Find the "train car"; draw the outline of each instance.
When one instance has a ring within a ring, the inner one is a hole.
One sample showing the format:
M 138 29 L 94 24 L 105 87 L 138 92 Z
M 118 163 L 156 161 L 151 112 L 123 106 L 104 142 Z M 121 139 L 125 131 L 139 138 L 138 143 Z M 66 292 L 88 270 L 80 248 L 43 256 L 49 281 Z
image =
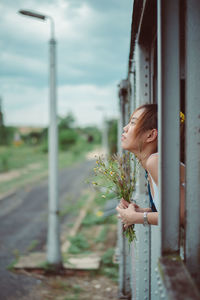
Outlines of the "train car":
M 145 227 L 141 224 L 135 225 L 138 240 L 132 244 L 130 252 L 126 241 L 119 239 L 120 255 L 119 298 L 128 299 L 149 299 L 153 300 L 164 299 L 200 299 L 199 289 L 200 285 L 200 147 L 200 60 L 199 56 L 200 44 L 200 0 L 184 0 L 180 1 L 174 0 L 134 0 L 133 7 L 129 58 L 128 65 L 127 78 L 120 82 L 119 87 L 120 110 L 121 114 L 119 125 L 119 138 L 121 135 L 123 126 L 128 122 L 131 112 L 137 107 L 145 103 L 158 103 L 158 117 L 159 189 L 159 219 L 158 226 L 149 225 Z M 144 171 L 140 169 L 133 198 L 141 205 L 146 206 L 150 205 Z M 184 161 L 185 169 L 185 226 L 181 227 L 179 215 L 180 211 L 180 161 Z M 180 111 L 185 115 L 185 141 L 183 146 L 180 140 Z M 181 158 L 180 147 L 185 147 L 185 152 Z M 123 151 L 119 142 L 119 152 Z

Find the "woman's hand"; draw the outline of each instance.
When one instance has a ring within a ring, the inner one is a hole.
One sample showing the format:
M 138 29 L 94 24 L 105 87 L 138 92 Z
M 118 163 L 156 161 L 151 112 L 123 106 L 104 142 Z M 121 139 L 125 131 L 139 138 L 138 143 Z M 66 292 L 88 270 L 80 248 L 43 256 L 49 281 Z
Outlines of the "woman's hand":
M 117 210 L 119 215 L 117 216 L 122 220 L 122 224 L 123 222 L 125 228 L 133 224 L 142 223 L 143 217 L 142 213 L 137 212 L 135 206 L 136 205 L 132 203 L 130 204 L 129 204 L 127 208 L 123 208 L 122 205 L 119 204 L 116 209 Z
M 128 202 L 123 198 L 121 198 L 121 200 L 118 206 L 119 207 L 124 209 L 129 208 L 127 207 L 131 204 Z M 136 211 L 140 211 L 141 209 L 137 204 L 133 203 L 132 203 L 134 206 Z
M 123 198 L 121 198 L 120 203 L 119 202 L 118 207 L 119 207 L 123 209 L 129 208 L 128 207 L 130 203 L 128 202 Z

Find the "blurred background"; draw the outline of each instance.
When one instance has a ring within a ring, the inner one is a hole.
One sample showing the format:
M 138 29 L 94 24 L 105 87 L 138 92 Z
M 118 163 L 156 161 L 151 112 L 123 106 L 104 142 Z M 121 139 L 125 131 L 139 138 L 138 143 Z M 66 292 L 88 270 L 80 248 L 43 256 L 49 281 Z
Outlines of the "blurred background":
M 25 9 L 52 16 L 55 24 L 55 35 L 57 56 L 56 61 L 57 83 L 57 114 L 59 126 L 59 150 L 69 150 L 68 145 L 73 146 L 82 140 L 91 140 L 90 134 L 93 136 L 93 142 L 100 143 L 99 129 L 101 132 L 106 119 L 112 128 L 118 116 L 118 108 L 117 85 L 119 81 L 125 74 L 127 68 L 126 64 L 129 44 L 132 1 L 108 1 L 63 1 L 39 1 L 35 0 L 28 3 L 24 1 L 1 1 L 0 7 L 2 12 L 0 23 L 1 47 L 0 64 L 1 62 L 0 79 L 0 138 L 1 150 L 0 171 L 3 172 L 26 163 L 25 161 L 12 162 L 8 157 L 12 157 L 12 149 L 5 149 L 4 146 L 15 146 L 16 152 L 19 147 L 34 149 L 35 155 L 47 152 L 47 129 L 49 122 L 49 53 L 50 25 L 42 20 L 20 15 L 18 10 Z
M 57 107 L 56 117 L 58 130 L 58 188 L 60 211 L 61 234 L 68 231 L 86 202 L 90 197 L 90 192 L 85 192 L 88 186 L 85 182 L 94 166 L 95 156 L 103 153 L 112 154 L 117 152 L 117 128 L 119 104 L 117 84 L 127 74 L 127 61 L 129 49 L 132 7 L 132 1 L 112 0 L 108 1 L 88 0 L 28 0 L 2 0 L 0 4 L 1 17 L 0 24 L 0 141 L 0 235 L 1 242 L 0 249 L 1 260 L 0 265 L 0 299 L 57 299 L 55 295 L 44 298 L 41 290 L 36 294 L 36 289 L 43 281 L 13 270 L 15 264 L 21 256 L 36 251 L 46 252 L 46 239 L 48 228 L 48 159 L 49 145 L 48 128 L 52 121 L 50 113 L 51 104 L 49 100 L 52 92 L 51 72 L 49 42 L 52 38 L 51 24 L 48 15 L 54 20 L 54 37 L 56 51 L 54 71 L 56 75 L 53 85 Z M 85 225 L 113 224 L 113 219 L 102 223 L 98 218 L 105 203 L 100 194 L 96 194 L 93 209 L 97 216 L 91 220 L 91 211 Z M 74 288 L 72 284 L 68 286 L 59 279 L 59 283 L 53 281 L 52 286 L 69 288 L 72 295 L 66 298 L 66 292 L 61 299 L 88 299 L 80 296 L 82 287 L 79 281 Z M 108 227 L 101 227 L 100 234 L 105 238 L 100 238 L 102 251 L 115 248 L 115 241 L 105 234 Z M 104 275 L 114 274 L 111 258 L 113 250 L 105 255 Z M 114 299 L 115 295 L 107 295 L 116 289 L 116 283 L 110 283 L 102 289 L 108 293 L 100 296 Z M 19 10 L 26 10 L 46 16 L 45 20 L 20 14 Z M 100 289 L 98 281 L 93 283 L 94 288 L 91 293 Z M 97 232 L 93 227 L 93 236 Z

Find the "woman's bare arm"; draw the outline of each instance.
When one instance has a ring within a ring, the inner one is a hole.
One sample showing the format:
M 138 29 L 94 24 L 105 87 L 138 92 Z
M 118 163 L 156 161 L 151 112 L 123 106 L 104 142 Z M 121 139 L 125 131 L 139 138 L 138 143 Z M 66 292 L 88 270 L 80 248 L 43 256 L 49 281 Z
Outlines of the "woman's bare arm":
M 122 208 L 119 206 L 117 206 L 116 210 L 118 211 L 119 215 L 119 217 L 122 221 L 125 226 L 126 227 L 127 227 L 133 224 L 143 224 L 144 222 L 144 213 L 142 212 L 137 212 L 133 203 L 132 203 L 130 204 L 129 204 L 128 208 Z M 156 212 L 149 212 L 147 215 L 147 219 L 149 224 L 153 225 L 157 225 L 158 223 L 158 213 Z

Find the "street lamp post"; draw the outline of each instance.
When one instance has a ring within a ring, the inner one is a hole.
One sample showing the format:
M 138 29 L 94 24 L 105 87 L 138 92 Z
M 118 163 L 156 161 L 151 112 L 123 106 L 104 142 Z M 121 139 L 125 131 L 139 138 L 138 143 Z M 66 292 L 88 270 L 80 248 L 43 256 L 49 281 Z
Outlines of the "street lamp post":
M 61 251 L 60 247 L 59 226 L 59 217 L 58 194 L 58 140 L 57 117 L 57 110 L 56 87 L 56 41 L 54 37 L 54 22 L 52 17 L 30 11 L 24 10 L 20 10 L 19 13 L 28 16 L 36 18 L 43 20 L 49 19 L 51 26 L 51 35 L 49 43 L 50 45 L 50 66 L 49 73 L 50 71 L 49 86 L 49 113 L 50 121 L 49 119 L 48 142 L 49 171 L 48 194 L 48 211 L 49 209 L 48 218 L 48 225 L 47 248 L 47 261 L 48 263 L 58 267 L 62 265 Z
M 105 110 L 106 109 L 102 106 L 98 106 L 96 107 L 97 109 L 102 111 L 102 145 L 105 157 L 107 157 L 109 153 L 108 136 L 108 127 L 106 115 Z

